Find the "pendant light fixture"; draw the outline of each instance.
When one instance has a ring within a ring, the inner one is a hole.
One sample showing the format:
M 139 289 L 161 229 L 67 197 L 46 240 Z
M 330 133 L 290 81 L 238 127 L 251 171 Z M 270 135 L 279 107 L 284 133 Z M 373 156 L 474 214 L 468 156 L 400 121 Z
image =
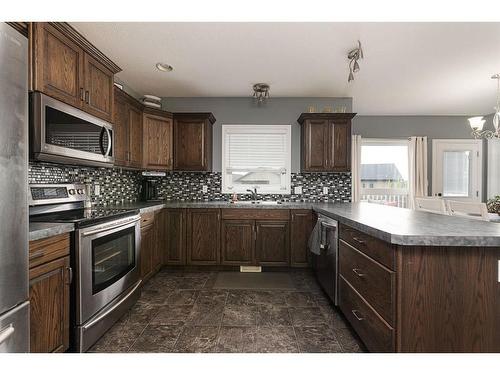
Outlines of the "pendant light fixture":
M 494 127 L 494 131 L 488 130 L 482 130 L 485 122 L 483 116 L 478 116 L 472 117 L 468 119 L 472 131 L 471 133 L 473 137 L 477 139 L 482 138 L 490 139 L 493 138 L 500 138 L 500 133 L 499 129 L 500 123 L 500 74 L 494 74 L 491 78 L 497 80 L 497 97 L 496 106 L 494 107 L 495 111 L 492 122 Z
M 358 47 L 352 50 L 348 53 L 347 57 L 349 61 L 349 71 L 348 82 L 350 82 L 354 80 L 354 73 L 356 73 L 360 71 L 360 67 L 358 61 L 359 59 L 363 59 L 363 51 L 361 45 L 361 43 L 358 39 Z

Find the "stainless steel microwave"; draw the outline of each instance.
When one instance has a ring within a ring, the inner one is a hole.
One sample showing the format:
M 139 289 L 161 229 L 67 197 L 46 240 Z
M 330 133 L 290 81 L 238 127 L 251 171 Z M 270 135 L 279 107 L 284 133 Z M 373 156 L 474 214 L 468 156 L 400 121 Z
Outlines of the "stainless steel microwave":
M 32 92 L 30 96 L 30 157 L 34 160 L 38 160 L 66 164 L 100 166 L 112 166 L 114 162 L 113 147 L 114 141 L 113 125 L 81 110 L 61 102 L 39 92 Z

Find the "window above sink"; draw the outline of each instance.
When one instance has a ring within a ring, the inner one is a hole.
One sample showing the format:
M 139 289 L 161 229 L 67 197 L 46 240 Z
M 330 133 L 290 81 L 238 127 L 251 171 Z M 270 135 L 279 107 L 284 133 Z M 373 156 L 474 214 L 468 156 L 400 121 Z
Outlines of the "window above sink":
M 258 194 L 290 194 L 291 176 L 291 125 L 222 125 L 222 193 L 239 193 L 246 194 L 248 189 L 257 189 Z

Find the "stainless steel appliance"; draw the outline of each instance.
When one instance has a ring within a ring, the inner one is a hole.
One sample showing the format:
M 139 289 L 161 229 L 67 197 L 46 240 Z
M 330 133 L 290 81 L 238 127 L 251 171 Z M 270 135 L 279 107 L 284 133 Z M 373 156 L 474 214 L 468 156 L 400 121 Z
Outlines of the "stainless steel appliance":
M 72 106 L 68 105 L 39 92 L 35 92 L 30 95 L 30 155 L 32 159 L 53 162 L 82 165 L 105 166 L 113 165 L 114 161 L 113 150 L 113 125 Z
M 319 283 L 334 304 L 338 305 L 338 222 L 325 216 L 318 214 L 318 220 L 319 240 L 317 244 L 318 248 L 312 253 L 312 263 L 314 272 Z
M 143 178 L 140 189 L 141 200 L 146 201 L 158 201 L 163 200 L 159 197 L 158 190 L 158 186 L 159 182 L 158 179 L 157 179 L 149 177 L 147 178 Z
M 75 272 L 71 302 L 72 310 L 72 347 L 79 352 L 83 352 L 90 348 L 104 332 L 112 326 L 137 300 L 140 294 L 140 272 L 139 268 L 140 250 L 140 216 L 138 210 L 109 209 L 105 208 L 84 209 L 84 202 L 87 198 L 84 185 L 76 184 L 58 184 L 54 185 L 30 185 L 30 220 L 41 222 L 57 222 L 74 223 L 75 229 L 72 239 L 71 264 Z
M 29 352 L 28 257 L 28 207 L 26 194 L 28 177 L 28 67 L 27 63 L 28 43 L 27 39 L 3 21 L 0 25 L 0 173 L 0 213 L 2 220 L 0 227 L 0 352 Z

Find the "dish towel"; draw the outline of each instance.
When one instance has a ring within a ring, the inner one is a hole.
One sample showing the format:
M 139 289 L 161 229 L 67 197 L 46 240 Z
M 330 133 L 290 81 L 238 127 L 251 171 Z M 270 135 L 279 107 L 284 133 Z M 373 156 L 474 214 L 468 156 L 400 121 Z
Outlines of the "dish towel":
M 322 220 L 318 219 L 314 228 L 309 238 L 308 247 L 309 245 L 309 250 L 313 253 L 317 255 L 320 255 L 321 230 L 321 224 Z

